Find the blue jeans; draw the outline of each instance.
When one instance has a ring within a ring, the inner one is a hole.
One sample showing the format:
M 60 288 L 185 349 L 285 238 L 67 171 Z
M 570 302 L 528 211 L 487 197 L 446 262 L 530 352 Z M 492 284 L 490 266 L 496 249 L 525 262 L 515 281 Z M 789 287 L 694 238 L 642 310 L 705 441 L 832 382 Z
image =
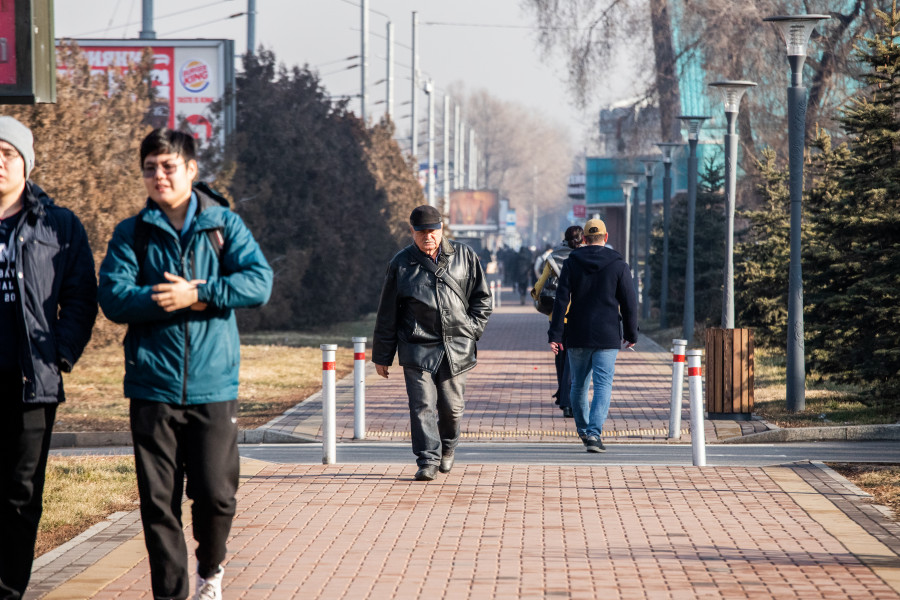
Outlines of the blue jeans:
M 571 374 L 571 384 L 570 399 L 577 431 L 581 438 L 592 436 L 600 437 L 609 410 L 613 378 L 618 349 L 566 348 Z M 593 398 L 589 404 L 587 397 L 588 387 L 591 375 L 593 377 L 594 391 Z

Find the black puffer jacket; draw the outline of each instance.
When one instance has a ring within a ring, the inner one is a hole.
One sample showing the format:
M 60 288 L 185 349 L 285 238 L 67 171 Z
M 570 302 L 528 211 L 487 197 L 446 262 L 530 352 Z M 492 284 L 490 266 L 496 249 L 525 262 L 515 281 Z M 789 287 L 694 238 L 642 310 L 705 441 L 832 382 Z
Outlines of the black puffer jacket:
M 55 205 L 43 189 L 28 181 L 24 195 L 24 211 L 15 231 L 18 311 L 20 336 L 19 359 L 23 380 L 23 402 L 28 403 L 55 403 L 64 401 L 63 384 L 59 369 L 69 370 L 79 358 L 90 337 L 97 314 L 97 284 L 92 254 L 84 228 L 76 216 L 69 210 Z
M 476 342 L 481 336 L 492 309 L 489 287 L 475 252 L 469 246 L 443 239 L 437 269 L 445 268 L 468 298 L 468 311 L 459 296 L 444 283 L 438 284 L 436 276 L 418 262 L 412 253 L 421 251 L 413 244 L 395 255 L 388 265 L 375 325 L 372 359 L 375 364 L 391 365 L 397 352 L 401 366 L 419 368 L 433 373 L 437 371 L 446 352 L 452 374 L 456 375 L 472 369 L 476 363 Z
M 628 266 L 617 251 L 603 246 L 589 245 L 573 250 L 563 265 L 557 290 L 548 337 L 550 342 L 563 342 L 565 348 L 620 349 L 623 339 L 629 342 L 636 342 L 638 333 L 637 314 L 637 303 L 632 280 Z

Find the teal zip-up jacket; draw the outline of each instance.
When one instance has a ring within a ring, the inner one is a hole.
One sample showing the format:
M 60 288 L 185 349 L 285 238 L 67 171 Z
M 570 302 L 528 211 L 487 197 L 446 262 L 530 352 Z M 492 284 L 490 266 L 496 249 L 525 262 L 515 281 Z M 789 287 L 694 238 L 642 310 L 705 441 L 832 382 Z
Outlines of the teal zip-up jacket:
M 130 325 L 124 341 L 125 365 L 124 394 L 129 398 L 183 405 L 201 404 L 238 399 L 240 344 L 234 309 L 263 305 L 270 297 L 273 274 L 257 242 L 240 217 L 228 208 L 228 202 L 203 184 L 193 186 L 198 198 L 198 207 L 182 247 L 178 234 L 154 201 L 148 199 L 146 207 L 137 215 L 121 222 L 115 229 L 99 273 L 99 303 L 104 313 L 111 321 Z M 168 313 L 151 298 L 153 285 L 166 282 L 163 275 L 167 270 L 188 280 L 201 279 L 207 282 L 198 286 L 198 300 L 208 305 L 202 312 L 188 308 Z M 143 220 L 148 234 L 143 268 L 139 268 L 135 240 L 137 219 Z M 224 238 L 220 261 L 208 230 L 219 230 Z

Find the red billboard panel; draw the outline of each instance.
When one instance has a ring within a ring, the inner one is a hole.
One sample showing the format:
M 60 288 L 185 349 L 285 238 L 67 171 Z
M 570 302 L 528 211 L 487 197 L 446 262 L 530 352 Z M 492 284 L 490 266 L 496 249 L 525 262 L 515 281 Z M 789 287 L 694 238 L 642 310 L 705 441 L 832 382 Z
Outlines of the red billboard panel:
M 498 230 L 499 208 L 499 196 L 496 191 L 488 190 L 458 190 L 450 192 L 450 204 L 449 224 L 456 231 L 494 231 Z

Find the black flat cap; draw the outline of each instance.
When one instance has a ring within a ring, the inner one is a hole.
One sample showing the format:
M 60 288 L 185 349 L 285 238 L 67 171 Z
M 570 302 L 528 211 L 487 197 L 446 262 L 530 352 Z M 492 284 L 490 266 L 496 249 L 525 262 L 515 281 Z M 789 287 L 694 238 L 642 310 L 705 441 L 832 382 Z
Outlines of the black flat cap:
M 415 231 L 442 229 L 442 220 L 440 212 L 435 208 L 429 205 L 422 205 L 415 208 L 412 212 L 409 219 L 411 225 Z

